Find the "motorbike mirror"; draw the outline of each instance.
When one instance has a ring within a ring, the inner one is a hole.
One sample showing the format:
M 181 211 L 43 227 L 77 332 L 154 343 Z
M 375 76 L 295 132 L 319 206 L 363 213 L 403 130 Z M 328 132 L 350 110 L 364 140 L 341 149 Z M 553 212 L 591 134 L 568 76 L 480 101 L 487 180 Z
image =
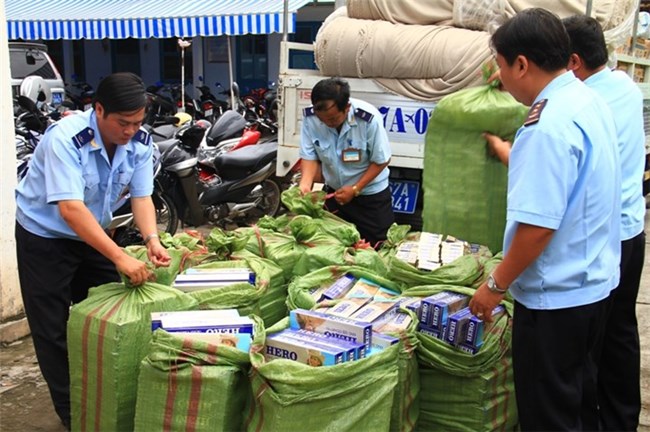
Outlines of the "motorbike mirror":
M 36 60 L 33 54 L 29 51 L 26 54 L 26 63 L 29 65 L 34 65 L 36 64 Z

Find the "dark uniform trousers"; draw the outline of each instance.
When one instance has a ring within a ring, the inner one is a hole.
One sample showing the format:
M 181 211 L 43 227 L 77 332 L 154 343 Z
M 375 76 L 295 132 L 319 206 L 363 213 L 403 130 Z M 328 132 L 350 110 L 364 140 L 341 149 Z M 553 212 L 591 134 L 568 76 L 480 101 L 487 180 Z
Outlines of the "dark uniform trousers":
M 121 280 L 114 264 L 84 242 L 65 239 L 54 239 L 41 237 L 28 232 L 16 221 L 15 236 L 16 240 L 18 268 L 22 297 L 40 369 L 48 385 L 56 412 L 66 425 L 70 425 L 70 384 L 68 362 L 66 328 L 71 304 L 80 302 L 87 297 L 89 288 L 106 283 Z
M 583 306 L 552 310 L 532 310 L 515 301 L 512 342 L 515 389 L 521 431 L 583 431 L 598 430 L 597 371 L 597 352 L 602 338 L 609 297 L 595 303 Z
M 618 287 L 612 291 L 599 365 L 598 383 L 601 430 L 610 431 L 634 431 L 638 428 L 641 406 L 640 383 L 640 346 L 636 312 L 636 303 L 645 256 L 645 236 L 643 232 L 633 238 L 622 242 L 620 271 L 621 279 Z
M 339 205 L 333 197 L 328 199 L 325 204 L 326 208 L 333 213 L 356 226 L 359 232 L 361 237 L 374 246 L 386 239 L 387 231 L 393 223 L 395 219 L 392 207 L 392 196 L 390 192 L 390 188 L 388 188 L 378 193 L 370 195 L 360 195 L 347 204 L 343 205 Z M 325 191 L 332 192 L 335 191 L 328 187 Z

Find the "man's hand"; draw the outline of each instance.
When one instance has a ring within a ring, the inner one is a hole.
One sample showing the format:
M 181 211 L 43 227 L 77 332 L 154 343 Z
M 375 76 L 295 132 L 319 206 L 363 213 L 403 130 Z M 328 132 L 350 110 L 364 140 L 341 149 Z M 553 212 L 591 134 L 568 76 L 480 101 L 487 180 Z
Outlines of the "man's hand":
M 355 193 L 352 186 L 343 186 L 336 190 L 334 194 L 334 198 L 339 205 L 343 205 L 347 204 L 353 200 L 355 196 Z
M 171 262 L 171 258 L 168 253 L 166 249 L 160 242 L 157 238 L 152 238 L 147 245 L 147 254 L 150 261 L 157 267 L 168 267 Z
M 496 293 L 489 290 L 487 283 L 483 283 L 476 291 L 470 301 L 469 306 L 471 313 L 480 319 L 486 322 L 492 322 L 492 310 L 504 299 L 504 294 Z
M 130 256 L 123 252 L 121 257 L 115 262 L 117 270 L 128 277 L 132 285 L 137 286 L 141 285 L 152 278 L 153 274 L 147 267 L 146 263 Z
M 509 160 L 509 156 L 511 149 L 511 142 L 503 140 L 499 137 L 490 133 L 486 132 L 482 136 L 487 140 L 488 151 L 491 156 L 495 157 L 501 161 L 504 165 L 508 166 Z

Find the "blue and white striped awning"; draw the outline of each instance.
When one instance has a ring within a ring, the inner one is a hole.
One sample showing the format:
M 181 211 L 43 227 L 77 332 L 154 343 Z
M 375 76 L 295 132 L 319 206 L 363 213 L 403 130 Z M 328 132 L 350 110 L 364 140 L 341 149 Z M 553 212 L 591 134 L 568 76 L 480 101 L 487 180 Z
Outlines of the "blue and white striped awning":
M 4 0 L 9 39 L 38 40 L 67 39 L 87 39 L 158 38 L 258 34 L 269 34 L 283 31 L 284 0 Z M 289 32 L 293 32 L 295 27 L 295 14 L 298 9 L 313 0 L 289 0 Z

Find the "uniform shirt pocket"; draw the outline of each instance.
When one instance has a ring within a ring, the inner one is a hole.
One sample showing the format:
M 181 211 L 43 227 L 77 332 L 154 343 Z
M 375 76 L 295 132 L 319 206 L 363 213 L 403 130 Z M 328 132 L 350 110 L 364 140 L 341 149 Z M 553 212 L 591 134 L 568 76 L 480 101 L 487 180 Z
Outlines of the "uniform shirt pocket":
M 115 175 L 113 179 L 111 191 L 111 205 L 115 204 L 121 197 L 125 196 L 128 192 L 128 187 L 131 180 L 133 176 L 133 170 L 126 171 L 122 171 Z
M 84 176 L 85 183 L 84 194 L 84 202 L 88 205 L 102 201 L 100 197 L 101 192 L 100 183 L 100 176 L 96 173 L 85 173 Z

